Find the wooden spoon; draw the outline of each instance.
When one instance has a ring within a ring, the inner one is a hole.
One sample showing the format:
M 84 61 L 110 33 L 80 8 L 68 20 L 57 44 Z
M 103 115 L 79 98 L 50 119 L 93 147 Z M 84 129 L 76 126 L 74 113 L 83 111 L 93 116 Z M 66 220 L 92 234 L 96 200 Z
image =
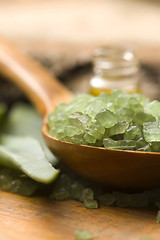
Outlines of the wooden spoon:
M 17 85 L 23 90 L 39 111 L 44 116 L 44 120 L 42 128 L 42 132 L 47 145 L 56 156 L 68 167 L 80 175 L 86 178 L 106 185 L 109 187 L 120 189 L 144 189 L 156 187 L 160 187 L 160 153 L 143 152 L 133 151 L 104 149 L 104 148 L 79 145 L 58 140 L 48 134 L 47 117 L 49 113 L 53 111 L 56 104 L 69 101 L 74 95 L 59 82 L 55 78 L 50 76 L 42 66 L 25 56 L 16 46 L 1 38 L 0 43 L 0 72 Z

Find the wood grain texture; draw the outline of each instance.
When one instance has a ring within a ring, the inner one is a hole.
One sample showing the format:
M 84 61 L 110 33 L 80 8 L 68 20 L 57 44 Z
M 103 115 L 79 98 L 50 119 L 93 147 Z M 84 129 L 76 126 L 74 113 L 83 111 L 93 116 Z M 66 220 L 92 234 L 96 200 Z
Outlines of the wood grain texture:
M 54 201 L 44 198 L 35 197 L 29 198 L 3 192 L 0 192 L 0 240 L 63 240 L 61 239 L 70 240 L 75 239 L 74 235 L 76 230 L 79 229 L 91 231 L 94 234 L 98 234 L 96 239 L 103 240 L 139 240 L 143 237 L 147 236 L 154 240 L 159 240 L 160 232 L 160 227 L 158 223 L 156 223 L 156 211 L 148 210 L 121 209 L 112 207 L 102 207 L 97 209 L 87 210 L 80 202 L 72 201 Z
M 69 99 L 73 96 L 57 79 L 52 76 L 41 66 L 36 62 L 32 60 L 25 55 L 23 53 L 20 49 L 11 42 L 1 37 L 0 40 L 0 73 L 19 86 L 26 94 L 31 100 L 42 115 L 44 115 L 53 111 L 53 106 L 58 103 L 64 100 Z

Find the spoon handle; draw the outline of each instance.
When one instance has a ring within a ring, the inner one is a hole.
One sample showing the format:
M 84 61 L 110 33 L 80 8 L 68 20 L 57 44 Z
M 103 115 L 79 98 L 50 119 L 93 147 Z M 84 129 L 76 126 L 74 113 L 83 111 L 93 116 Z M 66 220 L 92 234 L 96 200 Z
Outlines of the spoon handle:
M 0 38 L 0 73 L 5 76 L 9 80 L 13 82 L 23 90 L 31 101 L 35 106 L 42 116 L 51 112 L 56 104 L 62 102 L 66 102 L 72 98 L 73 94 L 58 81 L 55 77 L 51 77 L 47 71 L 39 64 L 22 53 L 20 49 L 12 43 L 7 40 Z

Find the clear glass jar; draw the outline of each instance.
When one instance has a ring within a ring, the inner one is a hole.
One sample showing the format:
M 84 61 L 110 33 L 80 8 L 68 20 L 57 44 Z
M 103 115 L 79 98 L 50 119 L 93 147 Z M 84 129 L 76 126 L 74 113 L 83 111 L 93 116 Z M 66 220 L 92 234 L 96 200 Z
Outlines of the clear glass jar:
M 102 92 L 107 92 L 109 95 L 113 89 L 120 89 L 129 93 L 135 93 L 140 92 L 139 81 L 139 62 L 133 50 L 129 48 L 123 47 L 104 47 L 96 49 L 95 50 L 93 54 L 93 64 L 94 76 L 91 78 L 90 83 L 90 93 L 94 95 L 98 95 Z

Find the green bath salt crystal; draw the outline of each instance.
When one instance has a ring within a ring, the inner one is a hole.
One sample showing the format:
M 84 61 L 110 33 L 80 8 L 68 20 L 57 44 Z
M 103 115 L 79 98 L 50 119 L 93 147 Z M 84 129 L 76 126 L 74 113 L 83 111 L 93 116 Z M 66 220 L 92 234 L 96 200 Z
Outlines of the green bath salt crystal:
M 72 142 L 73 143 L 79 144 L 86 145 L 87 143 L 84 138 L 84 134 L 82 133 L 83 134 L 75 135 L 73 136 L 68 139 L 68 141 Z M 62 140 L 67 141 L 67 138 L 63 137 Z
M 94 193 L 92 189 L 90 188 L 84 188 L 81 193 L 79 200 L 82 202 L 84 202 L 86 200 L 94 200 Z
M 110 111 L 106 109 L 102 109 L 95 117 L 98 123 L 102 126 L 106 128 L 110 128 L 114 126 L 118 122 L 116 118 L 115 114 Z
M 91 133 L 87 131 L 84 135 L 84 140 L 89 144 L 95 144 L 96 142 L 96 137 Z
M 114 204 L 116 200 L 114 196 L 110 193 L 106 193 L 104 194 L 99 197 L 99 201 L 101 205 L 102 204 L 104 206 L 110 206 Z
M 145 105 L 145 112 L 152 115 L 156 118 L 158 118 L 159 115 L 160 117 L 160 102 L 156 100 L 154 100 Z
M 117 207 L 123 208 L 130 207 L 130 199 L 129 194 L 124 193 L 115 191 L 113 192 L 112 193 L 112 194 L 115 198 L 115 203 Z
M 149 204 L 149 199 L 147 198 L 145 193 L 139 193 L 135 194 L 130 194 L 129 196 L 130 202 L 130 206 L 134 208 L 143 208 L 148 206 Z
M 70 191 L 70 195 L 71 199 L 75 199 L 76 200 L 80 199 L 81 193 L 84 188 L 84 187 L 79 181 L 75 181 L 71 186 Z
M 91 209 L 97 209 L 98 207 L 98 202 L 95 200 L 89 199 L 87 199 L 83 201 L 83 204 L 86 208 Z
M 128 102 L 129 106 L 129 110 L 130 109 L 134 112 L 143 112 L 144 111 L 144 107 L 142 105 L 138 100 L 139 99 L 132 98 L 130 99 L 129 100 L 129 104 Z
M 142 134 L 142 133 L 141 129 L 139 125 L 132 125 L 127 129 L 126 130 L 124 134 L 124 139 L 132 140 L 136 138 L 137 136 L 141 136 Z
M 13 193 L 19 194 L 25 196 L 29 196 L 34 194 L 38 187 L 38 183 L 29 178 L 20 171 L 15 170 L 15 169 L 8 168 L 4 167 L 6 168 L 1 167 L 0 170 L 0 189 L 1 189 L 5 191 L 9 191 Z
M 144 123 L 143 126 L 143 130 L 144 138 L 146 142 L 160 142 L 160 120 L 157 120 L 159 121 Z
M 69 126 L 71 125 L 67 126 L 66 127 L 64 131 L 64 132 L 66 136 L 71 137 L 75 135 L 78 135 L 82 133 L 82 130 L 75 126 Z
M 15 179 L 11 182 L 11 186 L 10 190 L 12 193 L 16 193 L 24 196 L 31 196 L 38 188 L 38 187 L 37 183 L 28 178 L 24 177 L 20 177 L 22 178 Z
M 148 122 L 152 122 L 156 121 L 155 117 L 150 114 L 149 114 L 142 112 L 138 112 L 134 114 L 133 121 L 135 123 L 142 126 L 144 124 L 142 123 Z
M 160 152 L 160 141 L 158 142 L 154 142 L 150 143 L 150 147 L 154 150 L 152 151 L 159 152 Z
M 117 123 L 117 124 L 110 128 L 109 135 L 112 136 L 119 134 L 121 134 L 125 133 L 125 132 L 128 128 L 129 127 L 129 123 L 125 122 L 121 122 L 123 121 Z
M 149 151 L 160 151 L 159 145 L 160 139 L 159 118 L 160 120 L 160 102 L 157 100 L 151 100 L 140 94 L 133 94 L 125 93 L 120 90 L 114 90 L 110 95 L 103 93 L 96 97 L 88 94 L 82 94 L 75 97 L 67 104 L 61 104 L 56 106 L 55 112 L 50 114 L 48 118 L 49 124 L 49 131 L 52 136 L 64 141 L 79 144 L 101 147 L 126 150 Z
M 127 150 L 131 150 L 135 148 L 136 146 L 136 142 L 133 140 L 123 140 L 115 141 L 110 138 L 105 138 L 103 142 L 104 143 L 104 147 L 110 149 L 114 148 L 115 149 Z
M 67 114 L 66 116 L 64 109 L 65 111 L 66 104 L 62 103 L 60 104 L 55 107 L 55 111 L 53 113 L 49 114 L 48 119 L 48 124 L 51 129 L 54 125 L 54 120 L 58 119 L 65 120 L 67 118 Z
M 10 191 L 11 187 L 11 185 L 13 178 L 12 170 L 10 169 L 5 168 L 1 168 L 0 171 L 0 188 L 5 191 Z
M 75 113 L 76 112 L 80 112 L 84 114 L 85 111 L 86 113 L 86 109 L 88 105 L 88 102 L 93 101 L 91 100 L 95 98 L 94 97 L 88 94 L 80 94 L 78 95 L 70 101 L 68 105 L 66 106 L 65 110 L 68 116 L 71 114 Z
M 127 107 L 128 103 L 129 98 L 130 100 L 131 95 L 127 93 L 123 92 L 120 90 L 113 90 L 111 95 L 111 99 L 114 103 L 117 109 L 118 108 L 123 107 Z
M 71 180 L 69 176 L 65 174 L 61 174 L 56 181 L 54 185 L 53 191 L 52 192 L 50 196 L 51 199 L 60 200 L 65 200 L 69 198 L 70 196 L 71 182 Z
M 50 197 L 51 199 L 58 200 L 64 200 L 69 199 L 70 195 L 68 190 L 64 187 L 62 187 L 57 190 L 53 191 Z
M 93 118 L 94 117 L 95 117 L 97 113 L 99 113 L 100 110 L 105 108 L 106 107 L 106 103 L 102 100 L 104 99 L 99 99 L 95 97 L 94 99 L 88 102 L 88 105 L 85 110 L 85 114 L 86 114 Z
M 69 124 L 78 128 L 82 129 L 82 130 L 86 128 L 89 124 L 91 122 L 91 118 L 87 115 L 85 115 L 81 113 L 76 112 L 72 114 L 69 116 Z
M 89 143 L 95 143 L 97 139 L 98 140 L 101 140 L 103 135 L 105 132 L 105 128 L 103 127 L 96 121 L 96 122 L 91 123 L 89 127 L 87 128 L 86 128 L 84 136 L 85 141 Z
M 90 232 L 85 230 L 76 230 L 75 235 L 75 239 L 78 240 L 93 240 L 95 236 Z
M 127 122 L 129 123 L 133 121 L 133 111 L 131 109 L 123 107 L 119 108 L 116 112 L 116 119 L 117 117 L 118 121 L 122 121 Z

